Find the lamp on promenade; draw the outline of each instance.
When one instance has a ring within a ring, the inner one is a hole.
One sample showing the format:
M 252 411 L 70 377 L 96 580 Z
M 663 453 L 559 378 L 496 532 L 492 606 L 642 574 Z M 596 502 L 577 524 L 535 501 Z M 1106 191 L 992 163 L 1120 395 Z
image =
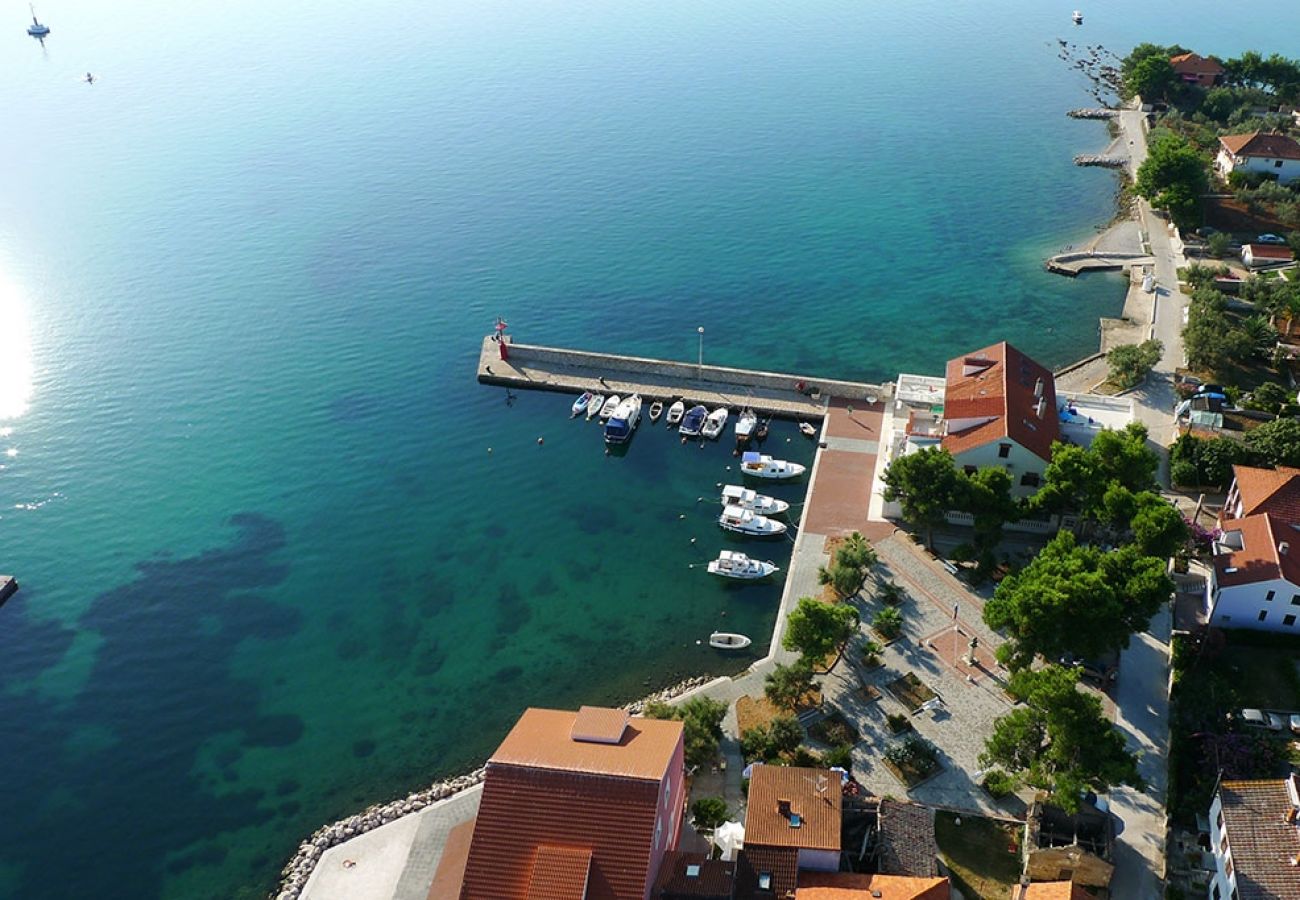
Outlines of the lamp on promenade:
M 702 381 L 702 367 L 703 339 L 705 330 L 703 326 L 699 326 L 697 330 L 698 332 L 698 360 L 697 364 L 698 368 L 698 378 Z

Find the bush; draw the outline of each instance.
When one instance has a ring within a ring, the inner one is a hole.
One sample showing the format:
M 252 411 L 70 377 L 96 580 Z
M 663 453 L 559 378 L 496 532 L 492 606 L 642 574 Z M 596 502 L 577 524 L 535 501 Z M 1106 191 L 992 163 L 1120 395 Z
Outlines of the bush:
M 1138 344 L 1116 346 L 1107 355 L 1111 380 L 1123 388 L 1131 388 L 1141 382 L 1159 362 L 1164 349 L 1162 342 L 1153 338 Z
M 877 641 L 871 640 L 867 640 L 863 645 L 861 649 L 861 660 L 863 664 L 869 667 L 873 667 L 879 663 L 879 655 L 883 648 Z
M 988 793 L 995 798 L 1000 798 L 1014 793 L 1017 786 L 1017 780 L 1000 769 L 994 769 L 985 774 L 983 781 L 983 786 Z
M 910 770 L 917 773 L 925 773 L 933 769 L 938 759 L 937 752 L 933 745 L 917 735 L 911 735 L 885 751 L 884 758 L 900 770 Z
M 893 639 L 901 633 L 903 622 L 902 613 L 895 607 L 887 607 L 877 612 L 872 621 L 872 628 L 887 639 Z
M 911 723 L 909 717 L 904 714 L 896 713 L 887 714 L 887 724 L 891 731 L 896 734 L 911 728 Z
M 715 796 L 700 797 L 693 802 L 691 807 L 692 821 L 697 832 L 710 833 L 727 820 L 729 812 L 727 804 L 724 798 Z
M 803 730 L 794 716 L 781 716 L 766 724 L 748 729 L 741 736 L 741 752 L 745 762 L 779 762 L 783 755 L 792 754 L 803 741 Z
M 851 771 L 852 763 L 852 747 L 847 744 L 842 744 L 825 753 L 822 760 L 824 765 L 828 768 L 836 767 L 841 768 L 847 771 Z
M 1222 232 L 1216 232 L 1207 239 L 1207 249 L 1210 255 L 1217 259 L 1221 259 L 1229 255 L 1230 251 L 1231 240 L 1228 235 Z
M 1198 486 L 1199 479 L 1196 465 L 1188 460 L 1179 460 L 1171 464 L 1171 479 L 1174 485 L 1189 487 Z

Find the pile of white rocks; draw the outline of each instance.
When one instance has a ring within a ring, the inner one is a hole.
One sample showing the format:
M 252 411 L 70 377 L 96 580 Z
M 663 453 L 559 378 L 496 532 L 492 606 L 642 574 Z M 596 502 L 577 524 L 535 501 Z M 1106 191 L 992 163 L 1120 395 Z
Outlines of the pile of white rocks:
M 635 702 L 628 704 L 624 708 L 634 715 L 640 714 L 648 703 L 656 701 L 667 701 L 690 691 L 713 680 L 711 676 L 700 676 L 686 679 L 677 684 L 651 694 Z
M 405 815 L 419 811 L 430 805 L 483 781 L 485 769 L 481 768 L 472 772 L 441 781 L 401 799 L 369 807 L 364 811 L 319 829 L 303 843 L 282 872 L 282 877 L 276 900 L 297 900 L 311 873 L 322 854 L 331 847 L 393 821 Z

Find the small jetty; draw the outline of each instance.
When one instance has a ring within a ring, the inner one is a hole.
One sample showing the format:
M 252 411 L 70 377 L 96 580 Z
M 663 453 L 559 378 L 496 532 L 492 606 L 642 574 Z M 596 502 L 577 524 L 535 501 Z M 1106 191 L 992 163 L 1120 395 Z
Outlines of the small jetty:
M 1110 155 L 1092 155 L 1083 154 L 1075 156 L 1073 161 L 1076 166 L 1089 167 L 1098 167 L 1116 169 L 1125 168 L 1128 164 L 1128 158 L 1124 156 Z
M 889 395 L 883 386 L 797 374 L 781 373 L 522 344 L 505 334 L 484 337 L 476 371 L 479 383 L 577 394 L 589 390 L 597 393 L 640 394 L 644 399 L 684 397 L 710 407 L 745 405 L 766 416 L 799 420 L 824 418 L 831 398 L 873 404 Z
M 1068 117 L 1078 119 L 1108 119 L 1118 117 L 1118 110 L 1109 108 L 1101 107 L 1103 108 L 1080 108 L 1070 110 L 1066 113 Z
M 0 606 L 2 606 L 11 596 L 17 592 L 19 585 L 14 577 L 6 575 L 0 575 Z
M 1046 271 L 1074 278 L 1085 271 L 1124 271 L 1136 266 L 1154 265 L 1155 259 L 1149 254 L 1099 251 L 1083 251 L 1058 254 L 1048 259 L 1045 263 Z

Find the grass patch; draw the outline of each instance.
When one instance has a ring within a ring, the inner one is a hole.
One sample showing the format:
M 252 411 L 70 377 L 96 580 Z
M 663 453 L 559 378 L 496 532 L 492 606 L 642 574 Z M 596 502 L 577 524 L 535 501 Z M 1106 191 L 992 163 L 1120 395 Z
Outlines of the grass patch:
M 847 744 L 852 745 L 858 743 L 860 737 L 857 730 L 844 716 L 840 711 L 836 710 L 831 713 L 808 728 L 809 736 L 829 746 L 835 747 Z
M 790 711 L 779 709 L 764 697 L 757 697 L 744 696 L 736 701 L 738 732 L 742 734 L 751 728 L 764 726 L 780 716 L 793 714 Z M 800 700 L 799 709 L 820 706 L 823 698 L 819 688 L 815 688 Z
M 938 811 L 935 822 L 937 844 L 945 862 L 951 871 L 954 884 L 967 900 L 1006 900 L 1019 879 L 1021 868 L 1018 847 L 1021 836 L 1020 827 L 970 815 L 961 815 L 961 826 L 955 825 L 956 815 L 950 812 Z
M 926 702 L 936 697 L 936 693 L 923 683 L 916 674 L 910 672 L 886 684 L 886 689 L 910 711 L 914 711 L 918 709 Z

